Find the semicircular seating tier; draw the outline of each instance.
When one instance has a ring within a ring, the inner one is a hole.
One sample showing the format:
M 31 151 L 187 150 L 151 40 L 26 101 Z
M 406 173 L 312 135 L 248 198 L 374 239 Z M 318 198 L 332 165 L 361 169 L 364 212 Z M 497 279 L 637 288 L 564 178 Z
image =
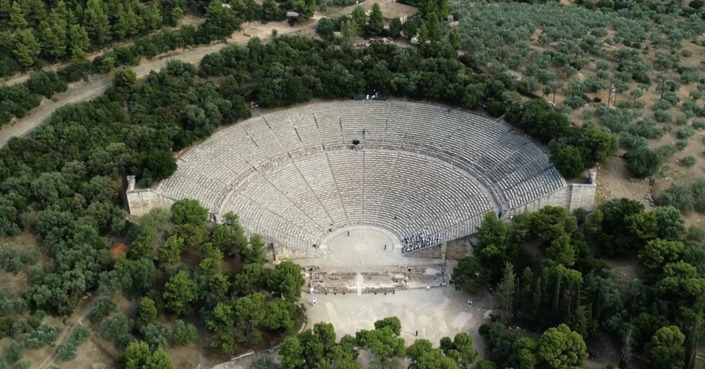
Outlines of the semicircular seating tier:
M 350 225 L 371 225 L 387 229 L 401 238 L 411 234 L 439 235 L 443 241 L 473 234 L 487 211 L 508 215 L 530 203 L 566 187 L 566 183 L 545 154 L 528 139 L 505 124 L 447 107 L 397 101 L 349 101 L 312 104 L 258 116 L 219 131 L 202 143 L 192 148 L 179 159 L 177 172 L 158 185 L 155 192 L 170 201 L 186 198 L 197 199 L 220 219 L 228 211 L 236 212 L 245 228 L 293 251 L 307 252 L 333 230 Z

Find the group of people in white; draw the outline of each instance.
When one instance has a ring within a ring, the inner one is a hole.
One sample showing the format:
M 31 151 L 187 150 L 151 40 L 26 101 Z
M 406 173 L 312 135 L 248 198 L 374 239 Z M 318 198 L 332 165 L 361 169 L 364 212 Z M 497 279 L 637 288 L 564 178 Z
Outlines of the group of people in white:
M 404 253 L 414 251 L 426 247 L 435 245 L 441 243 L 442 239 L 441 236 L 437 234 L 433 235 L 426 235 L 422 233 L 418 233 L 402 238 L 402 252 Z

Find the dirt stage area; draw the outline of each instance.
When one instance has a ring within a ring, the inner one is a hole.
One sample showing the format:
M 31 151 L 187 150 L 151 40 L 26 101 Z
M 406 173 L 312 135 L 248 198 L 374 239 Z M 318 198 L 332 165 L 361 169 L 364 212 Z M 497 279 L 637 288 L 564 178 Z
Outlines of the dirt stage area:
M 346 334 L 354 335 L 360 329 L 373 329 L 374 321 L 396 315 L 402 322 L 402 337 L 410 344 L 417 338 L 427 338 L 436 345 L 443 336 L 451 337 L 460 332 L 470 333 L 474 338 L 476 349 L 482 352 L 481 340 L 477 331 L 480 325 L 488 320 L 492 303 L 492 295 L 465 296 L 447 283 L 454 265 L 453 261 L 445 262 L 440 259 L 417 258 L 404 256 L 401 252 L 401 243 L 397 237 L 379 227 L 356 226 L 332 232 L 321 244 L 321 257 L 297 260 L 306 270 L 307 284 L 302 301 L 307 307 L 308 327 L 318 322 L 332 322 L 339 338 Z M 469 307 L 467 302 L 469 297 L 473 299 L 473 306 Z M 315 297 L 316 305 L 312 305 Z

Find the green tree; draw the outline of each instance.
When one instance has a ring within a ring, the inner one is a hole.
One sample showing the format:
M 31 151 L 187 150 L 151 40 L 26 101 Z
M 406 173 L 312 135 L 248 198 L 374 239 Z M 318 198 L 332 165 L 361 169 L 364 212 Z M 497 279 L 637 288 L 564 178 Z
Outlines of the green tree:
M 187 248 L 193 248 L 198 245 L 199 245 L 205 241 L 208 231 L 208 230 L 205 224 L 198 224 L 189 223 L 176 226 L 174 232 L 174 236 L 183 239 L 183 245 Z
M 409 38 L 410 39 L 416 36 L 417 34 L 417 26 L 415 22 L 411 20 L 408 20 L 403 23 L 401 30 L 405 37 Z
M 363 33 L 366 29 L 367 25 L 367 16 L 365 11 L 362 6 L 356 6 L 353 10 L 352 15 L 352 19 L 357 28 L 357 34 L 359 35 Z
M 401 357 L 405 356 L 405 346 L 404 339 L 395 335 L 391 327 L 386 326 L 381 329 L 369 330 L 363 330 L 356 332 L 355 340 L 358 346 L 370 350 L 375 357 L 379 360 L 379 364 L 384 367 L 392 359 L 396 357 Z
M 640 146 L 628 152 L 624 155 L 626 167 L 630 173 L 632 175 L 638 178 L 645 178 L 654 175 L 661 167 L 663 160 L 658 153 L 652 150 L 647 146 Z
M 177 201 L 171 206 L 172 218 L 177 225 L 187 224 L 187 223 L 200 225 L 205 223 L 208 218 L 208 210 L 200 205 L 199 200 L 189 199 L 184 199 Z
M 28 24 L 23 10 L 18 1 L 12 3 L 9 15 L 10 19 L 10 27 L 14 29 L 23 29 L 27 28 Z
M 151 258 L 154 253 L 154 249 L 156 241 L 156 236 L 154 232 L 150 230 L 143 230 L 141 234 L 133 241 L 128 252 L 128 256 L 132 259 L 138 259 L 144 257 Z
M 658 229 L 656 235 L 660 238 L 668 240 L 677 240 L 682 238 L 686 231 L 684 221 L 677 209 L 671 206 L 659 206 L 651 211 L 655 215 Z
M 13 53 L 23 68 L 29 68 L 34 65 L 41 51 L 41 46 L 35 37 L 31 29 L 26 29 L 22 30 L 18 30 L 15 34 L 14 39 L 14 48 Z
M 413 361 L 411 362 L 417 363 L 425 353 L 433 350 L 432 344 L 429 340 L 425 339 L 416 339 L 411 345 L 406 348 L 406 355 Z
M 168 265 L 172 265 L 178 263 L 181 259 L 181 253 L 183 250 L 184 240 L 175 235 L 171 235 L 157 250 L 156 258 L 161 264 Z
M 507 262 L 504 267 L 502 280 L 497 286 L 497 303 L 501 313 L 502 321 L 506 324 L 510 324 L 513 318 L 514 306 L 514 297 L 516 285 L 516 274 L 514 271 L 514 267 L 511 262 Z
M 603 162 L 609 157 L 616 153 L 619 147 L 618 135 L 612 133 L 606 128 L 599 128 L 595 123 L 585 125 L 578 139 L 578 146 L 580 147 L 581 155 L 586 167 L 590 167 Z
M 399 36 L 402 30 L 402 23 L 399 17 L 395 17 L 391 22 L 389 28 L 390 37 L 395 38 Z
M 420 43 L 424 43 L 429 40 L 429 32 L 427 24 L 424 21 L 419 29 L 418 34 L 418 39 Z
M 667 207 L 673 207 L 679 210 L 684 211 L 692 211 L 694 208 L 694 199 L 690 189 L 684 186 L 673 185 L 664 192 L 659 200 L 661 204 Z
M 174 369 L 169 354 L 161 348 L 160 348 L 155 351 L 151 351 L 147 343 L 140 341 L 134 341 L 128 346 L 123 353 L 119 355 L 118 359 L 126 369 Z
M 264 282 L 265 271 L 262 264 L 256 263 L 254 264 L 245 264 L 239 273 L 235 274 L 233 282 L 233 288 L 234 292 L 241 296 L 247 295 L 256 291 Z
M 138 309 L 138 311 L 136 323 L 138 327 L 145 326 L 153 322 L 157 319 L 158 315 L 158 311 L 155 303 L 152 299 L 148 297 L 144 297 L 140 302 Z
M 131 69 L 126 69 L 124 70 L 120 70 L 115 73 L 114 82 L 114 87 L 119 96 L 125 101 L 132 93 L 136 91 L 137 87 L 137 82 L 136 73 Z
M 418 9 L 422 19 L 424 20 L 428 19 L 429 16 L 434 15 L 439 19 L 445 19 L 448 15 L 450 11 L 450 8 L 448 4 L 448 0 L 421 0 L 418 4 Z
M 188 313 L 191 308 L 190 303 L 194 301 L 197 295 L 196 290 L 196 284 L 185 270 L 181 270 L 169 279 L 166 283 L 164 288 L 163 297 L 165 303 L 165 307 L 173 312 L 177 315 L 182 315 Z
M 639 253 L 639 263 L 652 278 L 657 278 L 661 276 L 663 268 L 666 264 L 672 263 L 680 260 L 685 249 L 685 245 L 679 241 L 667 241 L 659 239 L 655 239 L 646 243 L 644 247 Z
M 401 323 L 399 319 L 395 316 L 391 317 L 388 317 L 381 320 L 375 321 L 374 324 L 375 329 L 380 330 L 388 326 L 397 337 L 401 334 Z
M 354 40 L 358 37 L 359 33 L 358 28 L 359 26 L 352 20 L 347 20 L 342 23 L 341 28 L 341 45 L 347 49 L 352 48 Z
M 565 144 L 557 144 L 551 145 L 551 160 L 562 175 L 568 178 L 574 178 L 579 176 L 585 168 L 581 153 L 578 148 Z
M 335 23 L 329 18 L 324 17 L 319 20 L 317 24 L 316 31 L 322 38 L 329 40 L 333 38 L 335 30 Z
M 379 5 L 380 4 L 374 3 L 369 18 L 369 22 L 368 26 L 371 34 L 376 35 L 381 35 L 384 30 L 384 19 L 383 14 Z
M 563 234 L 551 242 L 550 246 L 546 250 L 546 256 L 552 260 L 556 262 L 564 265 L 567 267 L 572 267 L 575 263 L 576 259 L 575 250 L 571 244 L 571 239 L 567 234 Z
M 449 31 L 448 36 L 448 41 L 452 47 L 456 50 L 457 50 L 461 49 L 461 42 L 459 34 L 457 28 L 454 28 Z
M 619 256 L 626 255 L 632 250 L 637 250 L 647 241 L 656 237 L 658 225 L 654 214 L 644 212 L 644 207 L 640 202 L 624 198 L 620 199 L 614 199 L 600 205 L 588 218 L 586 226 L 588 233 L 596 238 L 599 250 L 607 256 Z
M 74 24 L 69 26 L 68 45 L 71 51 L 71 55 L 75 58 L 85 57 L 85 52 L 90 51 L 90 40 L 88 34 L 86 30 L 83 26 Z
M 424 22 L 422 26 L 426 26 L 428 33 L 428 38 L 433 41 L 437 41 L 441 40 L 442 36 L 442 31 L 440 27 L 440 22 L 436 14 L 432 12 L 427 18 Z
M 278 355 L 279 359 L 282 363 L 284 369 L 297 369 L 301 368 L 305 365 L 305 361 L 303 355 L 303 348 L 300 341 L 295 337 L 290 336 L 286 338 L 282 344 Z
M 91 310 L 89 315 L 89 319 L 94 323 L 99 323 L 103 321 L 109 314 L 117 310 L 117 305 L 110 295 L 103 293 L 97 297 Z
M 661 327 L 652 337 L 651 342 L 646 345 L 645 351 L 647 355 L 651 360 L 651 367 L 658 369 L 662 369 L 671 368 L 676 369 L 685 367 L 684 359 L 685 355 L 684 343 L 685 341 L 685 336 L 676 325 Z
M 187 323 L 180 319 L 176 321 L 172 329 L 172 338 L 174 346 L 184 346 L 194 341 L 198 338 L 198 333 L 196 328 L 193 324 Z
M 84 13 L 84 24 L 89 37 L 95 45 L 102 46 L 112 39 L 111 28 L 109 18 L 104 4 L 99 0 L 87 0 L 86 7 Z
M 473 341 L 471 336 L 466 333 L 462 332 L 455 335 L 452 342 L 449 337 L 443 337 L 440 342 L 440 348 L 446 356 L 454 360 L 458 367 L 464 369 L 470 368 L 472 363 L 476 360 L 478 353 L 473 347 Z
M 268 287 L 271 292 L 280 294 L 284 298 L 293 302 L 298 300 L 301 296 L 301 289 L 305 283 L 305 279 L 302 275 L 300 266 L 290 261 L 284 261 L 274 267 L 276 268 L 269 273 L 267 280 Z
M 119 349 L 123 349 L 129 345 L 135 338 L 130 334 L 132 327 L 132 322 L 123 312 L 118 312 L 118 313 L 106 319 L 101 323 L 100 328 L 101 335 L 109 340 Z
M 509 240 L 510 234 L 510 229 L 504 222 L 497 218 L 495 212 L 487 212 L 481 225 L 478 229 L 478 241 L 476 246 L 474 252 L 478 260 L 484 268 L 485 274 L 484 280 L 489 283 L 494 284 L 498 282 L 502 276 L 502 271 L 506 263 L 514 260 L 515 255 L 515 251 Z
M 279 8 L 275 0 L 264 0 L 262 6 L 262 21 L 274 21 L 279 20 L 280 16 L 279 17 L 280 12 Z
M 461 290 L 470 293 L 476 293 L 485 283 L 485 271 L 478 259 L 471 257 L 466 257 L 459 260 L 451 275 L 451 282 L 457 290 Z
M 67 55 L 68 37 L 68 23 L 53 12 L 50 19 L 50 22 L 43 22 L 40 25 L 40 39 L 45 53 L 56 59 L 62 58 Z
M 248 264 L 255 263 L 264 263 L 265 257 L 265 242 L 259 234 L 255 234 L 250 237 L 250 241 L 248 247 L 244 251 L 242 256 L 243 262 Z
M 224 222 L 221 224 L 215 227 L 211 239 L 214 246 L 231 256 L 242 256 L 248 245 L 248 241 L 244 229 L 239 222 L 238 215 L 232 212 L 229 212 L 224 215 Z
M 580 334 L 571 330 L 566 324 L 560 324 L 559 326 L 550 328 L 544 332 L 539 340 L 536 349 L 537 359 L 548 368 L 563 369 L 577 369 L 582 367 L 585 359 L 587 358 L 587 348 Z
M 211 347 L 218 352 L 222 352 L 230 354 L 234 353 L 241 339 L 235 329 L 235 313 L 233 307 L 229 304 L 221 302 L 217 304 L 206 318 L 205 323 L 208 330 L 214 333 L 214 337 L 211 343 Z

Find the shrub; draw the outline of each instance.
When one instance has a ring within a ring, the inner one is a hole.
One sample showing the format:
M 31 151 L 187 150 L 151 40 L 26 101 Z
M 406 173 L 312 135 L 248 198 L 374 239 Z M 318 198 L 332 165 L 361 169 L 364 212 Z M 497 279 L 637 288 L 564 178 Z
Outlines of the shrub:
M 692 156 L 689 155 L 689 156 L 684 157 L 681 162 L 684 166 L 689 167 L 691 167 L 695 165 L 696 163 L 696 159 Z
M 702 243 L 705 239 L 705 229 L 702 228 L 694 225 L 692 225 L 688 227 L 686 236 L 686 240 L 696 242 Z
M 27 348 L 34 349 L 38 349 L 54 341 L 58 337 L 60 330 L 58 327 L 47 325 L 42 324 L 36 329 L 24 337 L 24 343 Z
M 647 119 L 643 119 L 630 126 L 628 130 L 629 133 L 648 139 L 653 139 L 660 138 L 663 134 L 663 130 L 655 125 L 657 124 L 653 120 Z
M 685 116 L 681 116 L 676 118 L 676 124 L 679 126 L 683 126 L 687 125 L 688 121 L 686 117 Z
M 700 178 L 693 183 L 692 188 L 691 186 L 694 202 L 694 209 L 698 211 L 705 211 L 705 178 Z
M 656 173 L 662 164 L 662 158 L 657 153 L 646 146 L 642 146 L 625 153 L 626 167 L 631 174 L 632 175 L 638 178 L 643 178 L 648 177 Z
M 697 130 L 705 129 L 705 122 L 699 121 L 693 121 L 692 124 L 691 124 L 694 129 L 699 129 Z
M 628 133 L 629 132 L 625 132 L 620 135 L 620 144 L 631 150 L 632 149 L 643 146 L 648 146 L 648 142 L 645 138 Z
M 5 353 L 5 357 L 9 363 L 13 363 L 19 361 L 23 356 L 23 350 L 24 348 L 22 344 L 16 341 L 12 341 L 7 349 Z
M 686 139 L 691 137 L 694 133 L 693 129 L 689 127 L 683 127 L 679 128 L 676 134 L 677 138 L 680 139 Z
M 686 140 L 678 140 L 676 143 L 675 147 L 677 151 L 681 151 L 685 149 L 687 147 L 688 143 L 688 141 Z
M 688 188 L 681 186 L 674 185 L 670 188 L 664 192 L 660 199 L 661 205 L 668 206 L 673 206 L 677 208 L 682 211 L 692 211 L 694 208 L 694 200 L 693 196 Z
M 89 314 L 89 318 L 91 322 L 95 323 L 99 323 L 103 321 L 109 314 L 113 312 L 117 309 L 117 305 L 109 294 L 102 294 L 97 297 L 95 302 Z
M 9 273 L 16 274 L 22 270 L 24 265 L 21 260 L 19 247 L 17 245 L 5 244 L 0 249 L 0 264 L 5 271 Z
M 133 336 L 130 333 L 133 325 L 132 321 L 122 312 L 118 312 L 118 313 L 102 322 L 100 328 L 101 335 L 112 341 L 115 346 L 119 349 L 124 349 L 130 342 L 134 340 Z
M 177 320 L 174 324 L 172 331 L 172 341 L 174 346 L 183 346 L 188 344 L 194 341 L 198 336 L 197 330 L 193 324 L 186 323 L 182 320 Z
M 670 114 L 663 110 L 659 109 L 654 112 L 654 117 L 657 122 L 661 122 L 662 123 L 667 122 L 671 122 L 672 121 L 672 117 Z
M 56 348 L 57 358 L 62 361 L 66 361 L 73 360 L 76 356 L 76 351 L 78 346 L 83 343 L 87 340 L 91 333 L 90 329 L 84 326 L 78 325 L 73 330 L 70 335 L 68 339 Z

